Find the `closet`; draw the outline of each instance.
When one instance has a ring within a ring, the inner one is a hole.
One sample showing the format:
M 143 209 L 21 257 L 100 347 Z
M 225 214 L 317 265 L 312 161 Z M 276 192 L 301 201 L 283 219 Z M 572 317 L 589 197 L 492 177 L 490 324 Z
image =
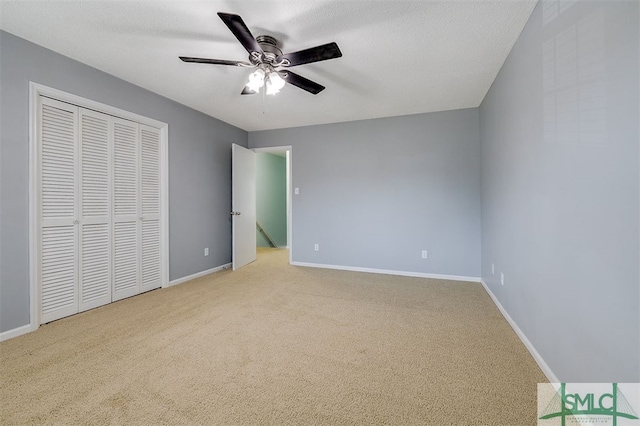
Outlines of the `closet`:
M 163 227 L 161 223 L 161 168 L 161 129 L 145 124 L 38 95 L 37 116 L 37 196 L 37 276 L 40 301 L 39 323 L 44 323 L 160 287 L 163 283 Z

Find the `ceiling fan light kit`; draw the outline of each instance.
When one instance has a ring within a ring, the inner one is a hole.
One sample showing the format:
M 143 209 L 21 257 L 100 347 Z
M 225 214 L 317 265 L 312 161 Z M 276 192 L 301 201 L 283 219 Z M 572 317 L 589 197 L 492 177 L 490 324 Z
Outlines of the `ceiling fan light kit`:
M 257 69 L 250 75 L 246 87 L 251 93 L 255 93 L 259 92 L 261 88 L 266 86 L 266 94 L 269 95 L 277 94 L 285 86 L 285 80 L 280 75 L 272 66 L 263 63 L 259 65 Z
M 263 87 L 266 73 L 260 67 L 254 72 L 249 76 L 248 82 L 245 86 L 251 90 L 251 91 L 255 92 L 259 91 L 259 89 Z
M 275 70 L 271 70 L 267 75 L 266 82 L 266 94 L 269 95 L 277 94 L 285 85 L 285 81 Z
M 265 86 L 267 94 L 272 95 L 277 93 L 288 83 L 315 95 L 321 92 L 325 87 L 304 77 L 287 70 L 277 70 L 281 67 L 286 68 L 304 64 L 322 61 L 341 57 L 342 53 L 335 42 L 287 54 L 283 54 L 276 39 L 267 35 L 261 35 L 254 38 L 241 17 L 237 15 L 219 12 L 218 15 L 223 21 L 249 54 L 249 62 L 189 57 L 180 56 L 181 61 L 196 63 L 236 66 L 256 69 L 249 77 L 246 85 L 241 94 L 243 95 L 256 94 Z

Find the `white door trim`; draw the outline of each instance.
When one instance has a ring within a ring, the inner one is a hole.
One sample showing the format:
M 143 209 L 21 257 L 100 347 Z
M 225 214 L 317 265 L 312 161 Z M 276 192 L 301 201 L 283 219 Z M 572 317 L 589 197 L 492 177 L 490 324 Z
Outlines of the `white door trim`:
M 144 124 L 159 129 L 160 133 L 160 218 L 161 240 L 160 244 L 161 258 L 161 287 L 169 287 L 168 214 L 168 124 L 163 122 L 146 117 L 46 86 L 30 81 L 29 86 L 29 263 L 30 285 L 30 321 L 29 328 L 25 332 L 36 330 L 40 324 L 40 308 L 41 300 L 38 284 L 38 250 L 39 244 L 38 201 L 39 163 L 38 140 L 38 101 L 41 96 L 54 99 L 81 107 Z

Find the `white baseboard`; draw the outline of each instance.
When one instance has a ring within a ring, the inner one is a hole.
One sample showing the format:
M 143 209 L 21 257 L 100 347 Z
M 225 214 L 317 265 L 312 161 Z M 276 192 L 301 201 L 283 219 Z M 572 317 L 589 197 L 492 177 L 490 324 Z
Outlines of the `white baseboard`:
M 230 268 L 232 264 L 228 263 L 223 265 L 203 271 L 187 276 L 173 280 L 168 283 L 167 287 L 169 287 L 189 281 L 212 273 L 220 271 L 224 269 Z
M 0 333 L 0 341 L 4 341 L 36 330 L 39 326 L 34 326 L 30 324 L 22 326 Z
M 525 346 L 549 381 L 551 383 L 560 383 L 560 381 L 524 333 L 518 326 L 505 309 L 483 280 L 480 280 L 481 284 L 501 313 Z
M 289 264 L 296 266 L 319 268 L 340 270 L 357 272 L 361 272 L 381 274 L 401 276 L 438 279 L 459 281 L 476 282 L 481 282 L 481 277 L 474 277 L 453 275 L 449 275 L 425 273 L 402 271 L 377 269 L 371 268 L 354 267 L 346 266 L 321 264 L 302 262 L 292 262 Z

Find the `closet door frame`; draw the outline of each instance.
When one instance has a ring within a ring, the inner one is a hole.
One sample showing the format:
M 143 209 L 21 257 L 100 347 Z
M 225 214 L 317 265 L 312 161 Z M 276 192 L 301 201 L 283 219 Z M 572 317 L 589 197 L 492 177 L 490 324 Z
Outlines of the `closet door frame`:
M 30 81 L 29 87 L 29 249 L 30 287 L 29 291 L 30 303 L 30 331 L 36 330 L 40 326 L 41 320 L 41 291 L 39 287 L 40 275 L 40 246 L 41 242 L 40 227 L 41 223 L 40 218 L 40 170 L 41 166 L 39 136 L 39 112 L 40 98 L 44 97 L 67 103 L 79 107 L 136 122 L 157 129 L 160 136 L 160 273 L 161 288 L 169 286 L 168 197 L 168 124 L 117 108 Z

